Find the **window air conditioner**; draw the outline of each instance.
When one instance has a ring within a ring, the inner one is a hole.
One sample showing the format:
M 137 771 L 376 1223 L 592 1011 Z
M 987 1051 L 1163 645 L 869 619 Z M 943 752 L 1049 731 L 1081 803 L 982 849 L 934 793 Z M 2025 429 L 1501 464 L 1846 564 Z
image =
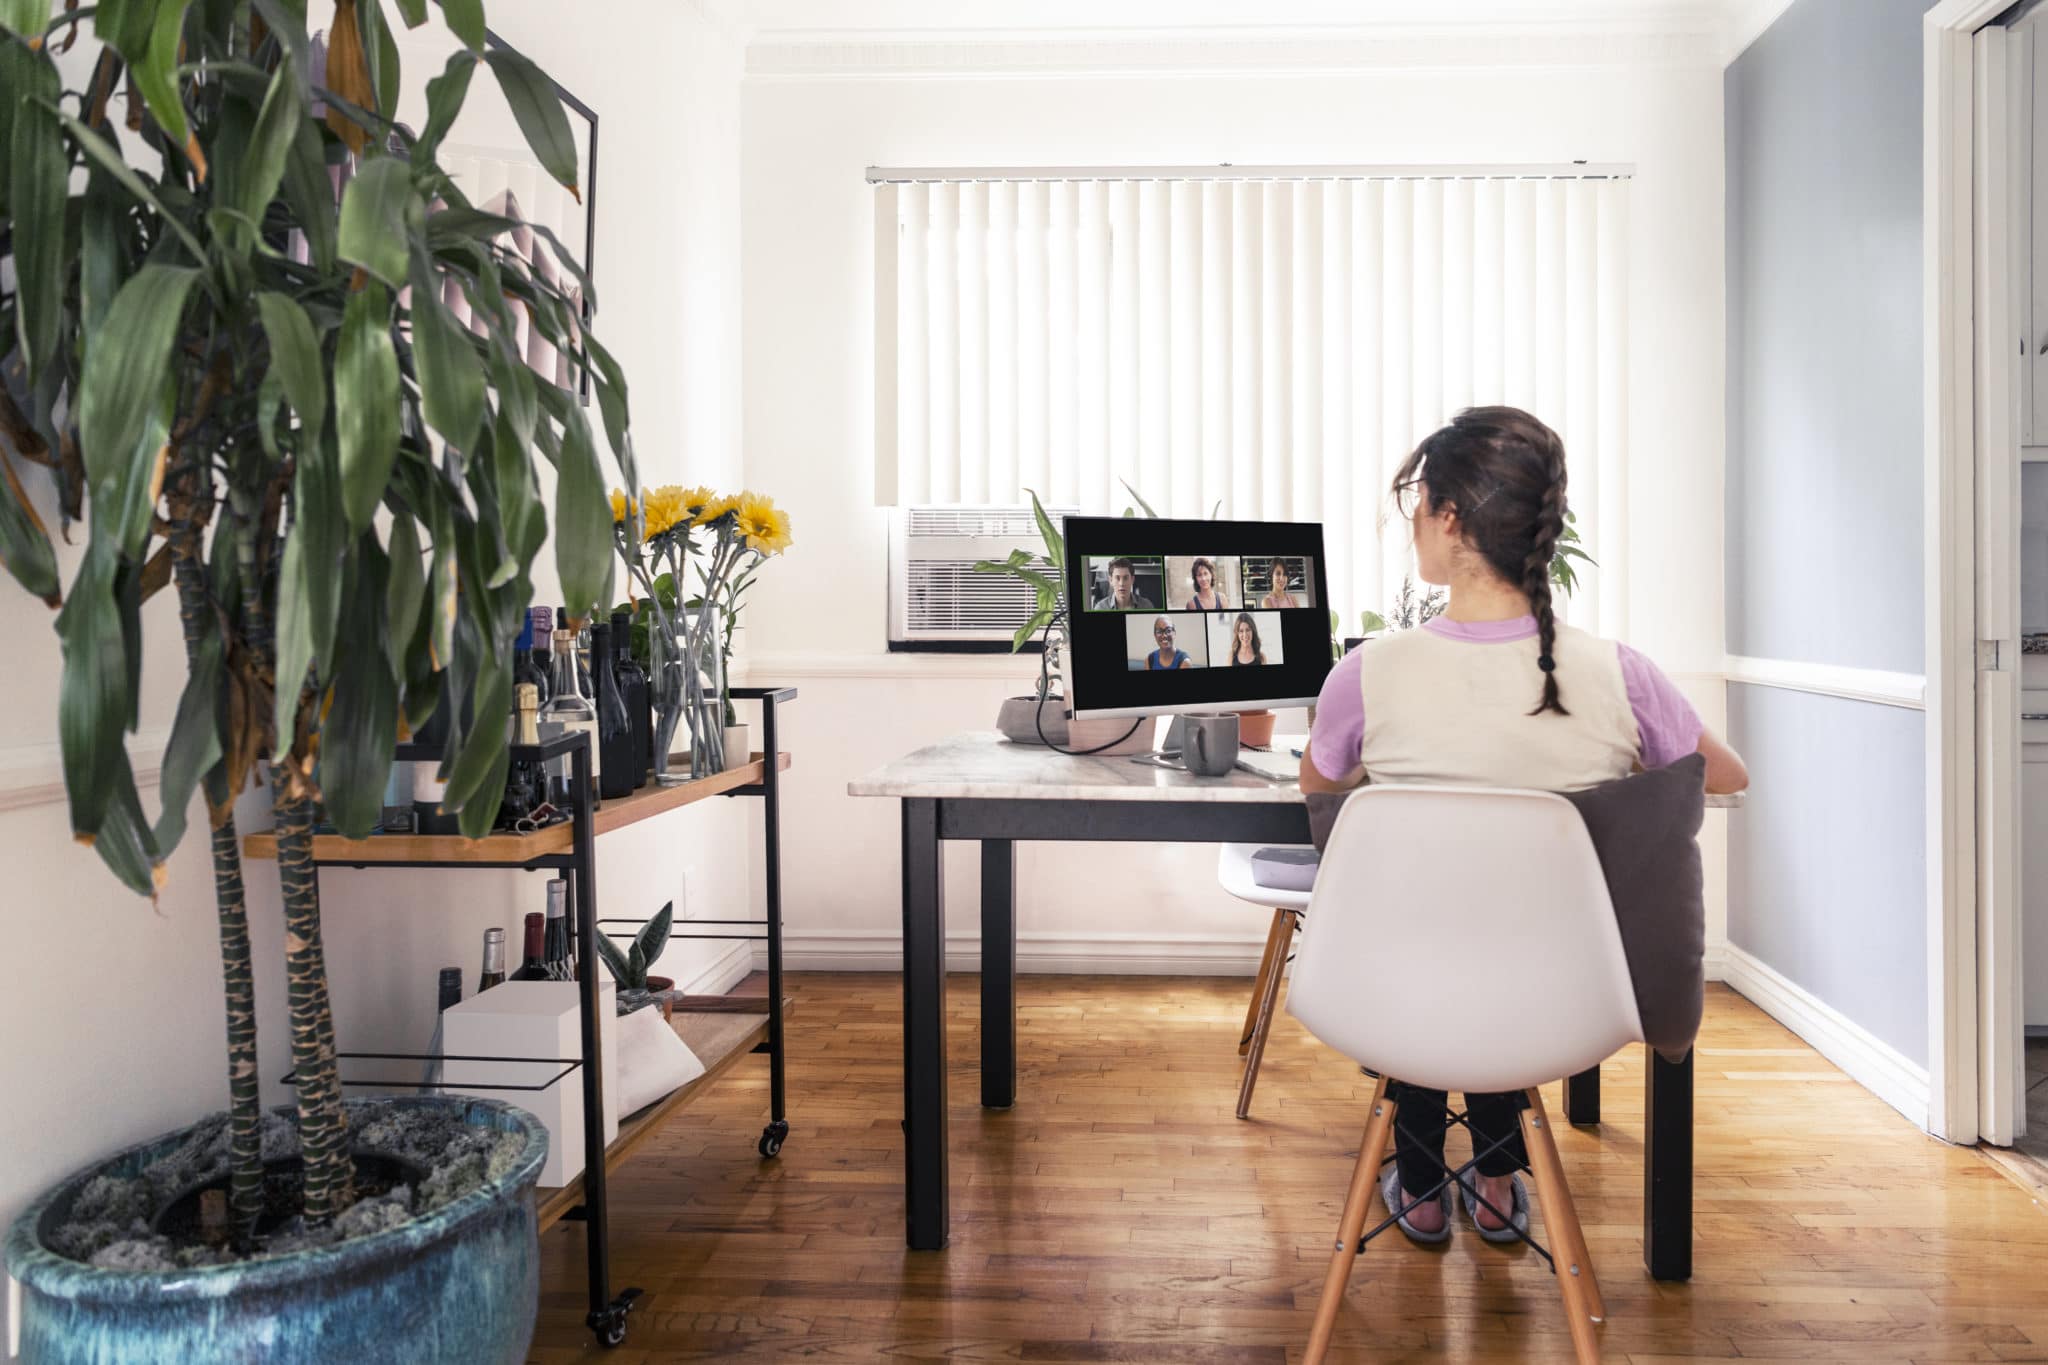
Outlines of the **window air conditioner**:
M 888 643 L 892 651 L 1006 652 L 1017 629 L 1033 616 L 1037 602 L 1032 587 L 1016 579 L 972 571 L 979 560 L 1002 560 L 1018 547 L 1042 555 L 1043 543 L 1029 504 L 984 506 L 909 506 L 893 509 L 890 522 Z M 1047 513 L 1057 525 L 1077 508 L 1047 507 Z

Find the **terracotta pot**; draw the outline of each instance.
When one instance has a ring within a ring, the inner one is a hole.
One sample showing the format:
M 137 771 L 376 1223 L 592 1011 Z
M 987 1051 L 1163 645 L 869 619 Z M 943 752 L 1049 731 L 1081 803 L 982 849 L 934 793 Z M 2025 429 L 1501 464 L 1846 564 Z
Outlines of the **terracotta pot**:
M 675 984 L 673 979 L 662 976 L 650 975 L 646 979 L 646 989 L 654 995 L 665 1019 L 673 1019 Z
M 1272 741 L 1276 716 L 1270 709 L 1239 713 L 1239 741 L 1242 746 L 1264 749 L 1269 747 Z

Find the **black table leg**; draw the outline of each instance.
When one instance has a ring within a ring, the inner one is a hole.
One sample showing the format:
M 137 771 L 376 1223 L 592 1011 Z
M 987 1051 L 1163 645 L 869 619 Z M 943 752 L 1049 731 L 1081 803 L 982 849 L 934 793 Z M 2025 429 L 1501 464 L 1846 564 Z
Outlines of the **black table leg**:
M 1646 1076 L 1644 1250 L 1646 1266 L 1655 1280 L 1680 1281 L 1689 1279 L 1692 1272 L 1692 1201 L 1694 1090 L 1694 1055 L 1690 1050 L 1680 1063 L 1665 1062 L 1653 1049 L 1648 1049 Z
M 947 1242 L 948 1184 L 943 871 L 936 800 L 904 799 L 902 813 L 904 1076 L 907 1236 L 911 1249 L 942 1249 Z
M 1575 1125 L 1597 1125 L 1601 1120 L 1600 1066 L 1596 1066 L 1567 1078 L 1564 1086 L 1565 1104 L 1568 1121 Z
M 981 1101 L 985 1108 L 1008 1108 L 1014 1103 L 1016 1090 L 1016 981 L 1015 846 L 1011 840 L 984 839 L 981 845 Z

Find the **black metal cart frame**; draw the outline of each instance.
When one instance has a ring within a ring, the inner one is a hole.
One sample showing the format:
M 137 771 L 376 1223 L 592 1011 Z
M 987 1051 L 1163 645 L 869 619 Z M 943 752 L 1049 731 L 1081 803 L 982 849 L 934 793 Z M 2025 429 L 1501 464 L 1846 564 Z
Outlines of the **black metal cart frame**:
M 729 696 L 761 703 L 763 779 L 720 794 L 729 797 L 760 796 L 764 826 L 764 920 L 683 921 L 688 925 L 755 926 L 757 933 L 686 932 L 675 937 L 766 940 L 768 951 L 767 1042 L 771 1083 L 771 1116 L 757 1147 L 763 1157 L 776 1157 L 787 1136 L 783 993 L 778 706 L 797 698 L 795 687 L 734 687 Z M 580 1057 L 573 1061 L 582 1078 L 585 1151 L 583 1204 L 566 1218 L 585 1222 L 589 1305 L 586 1322 L 602 1345 L 615 1347 L 625 1340 L 628 1314 L 643 1291 L 634 1287 L 612 1294 L 608 1247 L 607 1153 L 603 1133 L 602 1076 L 597 973 L 588 969 L 579 976 Z M 589 738 L 579 733 L 550 737 L 535 745 L 511 745 L 513 761 L 546 761 L 568 756 L 572 767 L 571 850 L 527 858 L 366 862 L 346 857 L 314 858 L 314 866 L 391 869 L 558 871 L 568 879 L 579 961 L 591 965 L 598 959 L 595 833 Z M 443 756 L 437 747 L 402 743 L 393 754 L 397 761 L 439 763 Z M 342 1053 L 341 1057 L 433 1060 L 425 1054 Z M 394 1081 L 346 1081 L 342 1083 L 392 1086 Z

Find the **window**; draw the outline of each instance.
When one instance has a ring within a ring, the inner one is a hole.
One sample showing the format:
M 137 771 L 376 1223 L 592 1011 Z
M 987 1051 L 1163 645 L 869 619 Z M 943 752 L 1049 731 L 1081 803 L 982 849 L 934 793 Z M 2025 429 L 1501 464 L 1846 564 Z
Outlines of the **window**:
M 1571 455 L 1572 504 L 1598 569 L 1588 573 L 1569 613 L 1579 625 L 1619 634 L 1626 472 L 1627 170 L 1578 166 L 1559 174 L 1478 169 L 1435 172 L 875 172 L 876 490 L 879 504 L 1021 501 L 1023 489 L 1096 512 L 1123 508 L 1125 480 L 1163 514 L 1324 521 L 1333 594 L 1350 622 L 1362 608 L 1385 609 L 1410 562 L 1407 531 L 1389 520 L 1386 483 L 1416 442 L 1462 406 L 1493 401 L 1527 407 L 1559 430 Z

